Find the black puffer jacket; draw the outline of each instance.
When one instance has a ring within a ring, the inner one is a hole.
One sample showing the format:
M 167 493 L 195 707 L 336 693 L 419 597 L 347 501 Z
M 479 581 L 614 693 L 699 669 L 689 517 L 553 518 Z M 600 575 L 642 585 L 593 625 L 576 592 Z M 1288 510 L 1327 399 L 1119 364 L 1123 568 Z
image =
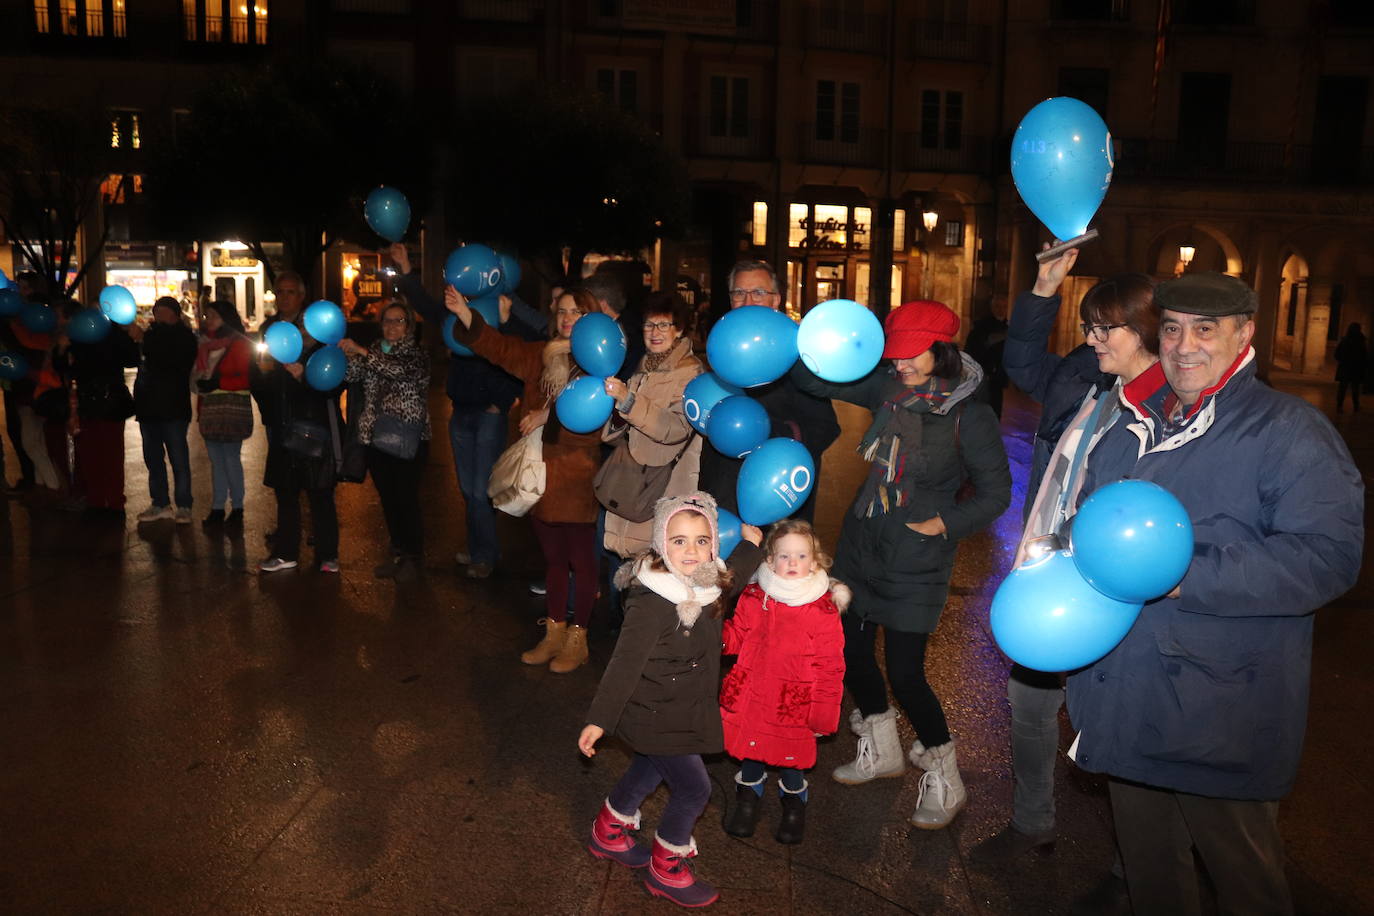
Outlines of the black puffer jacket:
M 274 488 L 324 489 L 336 485 L 336 471 L 332 429 L 336 427 L 342 435 L 343 422 L 338 409 L 338 390 L 323 393 L 311 387 L 303 377 L 298 381 L 283 367 L 278 365 L 274 370 L 263 374 L 260 391 L 271 401 L 273 421 L 264 476 L 265 485 Z M 326 445 L 324 454 L 316 459 L 287 449 L 285 445 L 293 423 L 298 421 L 322 429 Z M 302 352 L 299 362 L 303 365 L 320 345 L 314 344 Z M 331 413 L 335 426 L 331 428 Z
M 122 326 L 112 324 L 110 331 L 102 340 L 92 343 L 72 343 L 68 351 L 70 369 L 68 377 L 77 386 L 79 418 L 85 419 L 122 421 L 133 415 L 133 399 L 124 381 L 124 370 L 138 365 L 139 355 L 138 347 Z
M 185 325 L 179 322 L 175 324 L 154 323 L 145 332 L 141 344 L 142 362 L 133 387 L 136 415 L 139 421 L 189 421 L 192 415 L 190 375 L 195 363 L 198 345 L 195 334 Z

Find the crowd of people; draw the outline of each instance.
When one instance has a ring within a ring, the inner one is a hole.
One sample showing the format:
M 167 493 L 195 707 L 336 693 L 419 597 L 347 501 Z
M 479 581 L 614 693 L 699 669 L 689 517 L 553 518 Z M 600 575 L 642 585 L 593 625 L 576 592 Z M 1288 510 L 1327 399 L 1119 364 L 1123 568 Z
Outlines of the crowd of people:
M 1012 481 L 984 367 L 959 348 L 960 317 L 938 301 L 908 302 L 885 316 L 883 362 L 853 383 L 825 382 L 799 363 L 777 381 L 749 391 L 766 409 L 772 434 L 803 442 L 817 465 L 840 431 L 832 401 L 862 406 L 872 417 L 858 448 L 868 468 L 831 551 L 812 526 L 814 495 L 767 531 L 742 523 L 734 552 L 721 556 L 720 509 L 733 509 L 741 460 L 715 450 L 684 416 L 684 389 L 706 368 L 691 309 L 676 293 L 655 293 L 633 306 L 606 274 L 554 288 L 547 313 L 503 294 L 495 324 L 454 289 L 427 291 L 398 243 L 399 293 L 380 307 L 375 341 L 341 341 L 348 371 L 334 391 L 309 385 L 304 364 L 319 347 L 302 320 L 307 286 L 294 272 L 276 276 L 277 321 L 296 323 L 305 343 L 299 359 L 283 364 L 255 347 L 232 303 L 208 302 L 193 330 L 173 300 L 159 300 L 147 329 L 115 327 L 98 343 L 72 343 L 63 330 L 80 306 L 59 301 L 59 327 L 44 335 L 7 321 L 4 344 L 28 354 L 29 375 L 5 390 L 6 417 L 25 482 L 69 506 L 98 514 L 123 513 L 123 422 L 139 421 L 151 501 L 139 521 L 192 521 L 188 427 L 194 418 L 211 460 L 214 501 L 203 525 L 242 525 L 245 494 L 240 445 L 252 434 L 254 401 L 269 442 L 264 483 L 275 491 L 277 518 L 263 575 L 300 566 L 302 495 L 310 506 L 314 567 L 339 572 L 335 484 L 372 477 L 391 548 L 374 575 L 409 582 L 425 570 L 421 490 L 432 431 L 428 406 L 430 359 L 416 328 L 448 324 L 449 436 L 466 513 L 467 549 L 456 557 L 466 577 L 487 578 L 503 558 L 488 487 L 513 419 L 519 439 L 539 444 L 546 485 L 528 515 L 543 558 L 541 640 L 519 659 L 563 675 L 589 663 L 588 628 L 600 600 L 618 637 L 576 745 L 589 758 L 604 735 L 618 736 L 633 756 L 595 816 L 588 846 L 593 855 L 641 870 L 649 892 L 688 907 L 711 904 L 719 892 L 694 872 L 694 828 L 711 796 L 702 754 L 725 752 L 740 763 L 723 829 L 744 838 L 756 832 L 768 771 L 778 773 L 778 843 L 802 843 L 818 738 L 849 726 L 855 755 L 830 775 L 850 788 L 919 771 L 915 828 L 942 830 L 968 805 L 951 727 L 924 670 L 927 647 L 947 603 L 957 546 L 1009 507 Z M 1303 741 L 1313 611 L 1353 585 L 1361 561 L 1363 484 L 1340 437 L 1317 410 L 1268 388 L 1254 376 L 1254 292 L 1235 278 L 1200 272 L 1162 283 L 1132 273 L 1097 282 L 1078 305 L 1084 344 L 1062 358 L 1048 348 L 1076 250 L 1042 262 L 1034 287 L 1018 296 L 1003 343 L 1007 377 L 1042 404 L 1016 566 L 1064 546 L 1076 508 L 1099 487 L 1127 476 L 1156 482 L 1176 495 L 1191 516 L 1197 546 L 1183 581 L 1145 606 L 1124 641 L 1098 662 L 1072 673 L 1012 668 L 1008 683 L 1015 790 L 1011 823 L 972 851 L 973 861 L 998 866 L 1056 842 L 1053 784 L 1066 688 L 1078 767 L 1108 775 L 1118 841 L 1115 894 L 1138 914 L 1200 912 L 1192 850 L 1205 866 L 1221 912 L 1291 913 L 1276 807 L 1293 782 Z M 570 353 L 574 326 L 593 312 L 618 321 L 631 347 L 621 371 L 601 382 L 614 407 L 602 429 L 577 433 L 560 424 L 554 399 L 584 373 Z M 769 264 L 749 260 L 729 273 L 730 306 L 781 307 L 778 279 Z M 670 795 L 650 845 L 637 841 L 641 803 L 662 784 Z M 24 296 L 41 296 L 31 278 L 19 277 Z M 1362 336 L 1342 358 L 1364 360 Z M 122 373 L 139 367 L 132 395 Z M 738 658 L 721 681 L 722 656 Z M 903 749 L 903 716 L 915 740 Z

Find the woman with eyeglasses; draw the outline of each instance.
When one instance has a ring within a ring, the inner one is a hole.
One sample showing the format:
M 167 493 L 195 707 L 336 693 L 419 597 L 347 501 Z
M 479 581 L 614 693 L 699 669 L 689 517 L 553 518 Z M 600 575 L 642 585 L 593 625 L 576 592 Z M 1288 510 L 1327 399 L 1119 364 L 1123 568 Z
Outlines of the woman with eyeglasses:
M 1076 248 L 1040 266 L 1034 288 L 1017 296 L 1004 353 L 1007 374 L 1016 385 L 1043 405 L 1027 490 L 1025 527 L 1013 566 L 1053 548 L 1060 531 L 1073 512 L 1092 446 L 1122 416 L 1121 389 L 1158 363 L 1159 311 L 1153 300 L 1154 280 L 1143 274 L 1122 274 L 1099 282 L 1085 294 L 1078 308 L 1085 343 L 1063 358 L 1046 350 L 1061 304 L 1058 289 L 1076 261 Z M 1055 841 L 1054 770 L 1059 738 L 1058 710 L 1064 701 L 1063 674 L 1032 671 L 1014 664 L 1007 683 L 1012 717 L 1013 818 L 1006 828 L 974 849 L 971 857 L 982 864 L 1006 864 L 1034 850 L 1052 848 Z
M 379 495 L 390 540 L 389 558 L 373 569 L 376 578 L 393 578 L 400 583 L 415 580 L 423 568 L 423 531 L 419 488 L 431 434 L 427 398 L 430 373 L 430 359 L 415 339 L 415 316 L 404 299 L 393 299 L 380 310 L 381 337 L 366 348 L 347 338 L 338 344 L 348 358 L 346 382 L 362 382 L 363 404 L 357 419 L 357 440 L 366 447 L 367 467 Z
M 617 448 L 606 461 L 625 466 L 614 478 L 622 483 L 617 487 L 598 486 L 598 497 L 606 508 L 605 547 L 627 560 L 649 547 L 652 524 L 652 505 L 657 498 L 695 492 L 697 485 L 702 441 L 684 415 L 683 393 L 687 384 L 704 370 L 685 332 L 693 311 L 678 293 L 664 291 L 650 295 L 642 308 L 645 355 L 626 383 L 614 377 L 606 378 L 605 389 L 616 403 L 601 438 Z M 637 511 L 628 507 L 632 502 L 641 508 Z
M 545 492 L 529 512 L 546 564 L 546 616 L 540 621 L 546 630 L 543 638 L 534 648 L 522 654 L 521 661 L 532 666 L 547 664 L 553 673 L 569 673 L 588 661 L 587 628 L 595 605 L 599 576 L 596 546 L 597 505 L 592 484 L 600 462 L 600 432 L 576 434 L 561 426 L 553 404 L 566 385 L 584 373 L 571 358 L 571 333 L 577 321 L 599 308 L 592 294 L 579 288 L 564 291 L 555 301 L 549 341 L 527 341 L 497 332 L 451 285 L 445 289 L 445 305 L 457 318 L 451 333 L 456 341 L 523 382 L 519 431 L 524 436 L 539 428 L 546 473 Z M 508 318 L 512 300 L 503 296 L 500 305 L 502 323 Z M 568 594 L 570 577 L 573 585 L 573 614 L 568 622 Z

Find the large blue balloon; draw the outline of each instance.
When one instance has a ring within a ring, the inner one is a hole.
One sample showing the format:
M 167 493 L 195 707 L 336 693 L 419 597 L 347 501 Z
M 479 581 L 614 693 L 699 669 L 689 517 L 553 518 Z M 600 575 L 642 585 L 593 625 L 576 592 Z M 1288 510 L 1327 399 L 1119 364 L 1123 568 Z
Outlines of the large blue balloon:
M 1167 489 L 1148 481 L 1132 479 L 1111 483 L 1095 491 L 1082 505 L 1073 518 L 1070 535 L 1075 564 L 1083 578 L 1108 597 L 1127 602 L 1145 602 L 1167 593 L 1183 578 L 1192 560 L 1194 542 L 1192 525 L 1185 508 Z
M 801 361 L 815 375 L 828 381 L 840 383 L 853 381 L 865 376 L 876 367 L 881 358 L 885 343 L 883 328 L 876 316 L 866 307 L 852 300 L 834 299 L 817 305 L 803 317 L 797 332 L 797 347 Z
M 69 320 L 67 327 L 67 334 L 72 341 L 80 343 L 96 343 L 108 336 L 111 330 L 112 323 L 99 309 L 85 308 L 80 311 Z
M 347 367 L 347 358 L 339 347 L 330 345 L 316 350 L 308 359 L 305 370 L 306 379 L 309 385 L 319 391 L 331 391 L 343 383 Z
M 738 477 L 736 495 L 740 518 L 749 524 L 760 527 L 771 524 L 791 514 L 804 502 L 814 484 L 814 461 L 805 446 L 795 440 L 786 438 L 772 438 L 757 447 L 745 458 Z
M 1069 671 L 1088 665 L 1105 656 L 1129 631 L 1141 608 L 1141 603 L 1120 602 L 1097 591 L 1081 577 L 1069 552 L 1060 550 L 1018 567 L 1000 585 L 991 604 L 990 625 L 1000 649 L 1015 662 L 1031 669 L 1050 672 Z
M 398 242 L 405 236 L 411 216 L 411 208 L 405 195 L 396 189 L 382 186 L 370 192 L 365 202 L 364 215 L 369 226 L 380 236 L 392 242 Z
M 24 306 L 25 301 L 16 287 L 10 286 L 0 291 L 0 317 L 12 317 L 20 314 Z
M 24 378 L 30 369 L 27 360 L 22 353 L 15 351 L 0 351 L 0 379 L 11 380 L 16 380 Z
M 493 250 L 486 245 L 471 243 L 454 250 L 445 261 L 444 278 L 446 283 L 468 298 L 478 297 L 501 292 L 503 274 L 499 258 Z
M 689 381 L 684 390 L 684 414 L 689 423 L 700 433 L 707 434 L 709 421 L 713 408 L 726 398 L 745 394 L 742 388 L 723 382 L 714 372 L 705 372 Z
M 707 354 L 712 370 L 724 381 L 746 388 L 761 385 L 775 380 L 788 371 L 798 358 L 797 341 L 798 326 L 785 314 L 763 306 L 743 306 L 726 313 L 712 328 L 707 343 Z
M 22 324 L 30 331 L 36 333 L 49 333 L 57 327 L 57 316 L 55 311 L 45 304 L 29 302 L 22 307 L 19 318 Z
M 571 336 L 571 350 L 573 358 L 588 375 L 606 377 L 614 375 L 620 370 L 627 354 L 627 340 L 618 322 L 603 313 L 596 312 L 584 315 L 575 323 Z
M 1011 157 L 1012 176 L 1022 200 L 1057 239 L 1064 240 L 1082 235 L 1099 207 L 1111 182 L 1114 165 L 1110 131 L 1092 106 L 1072 98 L 1056 97 L 1041 102 L 1025 114 L 1013 138 Z
M 512 255 L 505 253 L 499 253 L 498 257 L 503 274 L 502 283 L 502 292 L 509 294 L 514 294 L 520 284 L 522 273 L 518 259 Z
M 305 328 L 312 338 L 327 345 L 334 345 L 343 339 L 347 331 L 347 321 L 341 308 L 336 304 L 327 300 L 318 300 L 306 308 L 303 317 Z
M 264 339 L 271 357 L 281 363 L 293 363 L 299 359 L 303 346 L 303 338 L 298 328 L 290 321 L 277 321 L 270 325 L 264 335 Z
M 493 328 L 497 328 L 501 325 L 499 293 L 491 293 L 479 298 L 473 299 L 468 302 L 469 307 L 482 315 L 487 324 Z
M 770 428 L 770 421 L 766 411 L 759 402 L 745 395 L 737 395 L 723 399 L 712 409 L 708 429 L 708 435 L 712 445 L 723 454 L 733 458 L 741 458 L 756 448 L 767 439 Z
M 123 286 L 112 285 L 104 288 L 99 295 L 99 303 L 101 310 L 112 322 L 123 325 L 132 324 L 137 315 L 137 304 L 132 293 Z
M 457 322 L 457 316 L 451 313 L 445 317 L 442 327 L 442 334 L 444 342 L 451 352 L 461 356 L 471 356 L 475 355 L 471 349 L 458 342 L 454 336 L 453 332 Z
M 590 376 L 581 376 L 565 387 L 556 400 L 556 415 L 563 426 L 574 433 L 588 433 L 600 429 L 610 416 L 614 403 L 613 399 L 605 392 L 605 378 Z
M 731 554 L 742 538 L 741 521 L 738 516 L 726 509 L 720 508 L 718 512 L 718 523 L 719 553 L 721 559 L 728 559 Z

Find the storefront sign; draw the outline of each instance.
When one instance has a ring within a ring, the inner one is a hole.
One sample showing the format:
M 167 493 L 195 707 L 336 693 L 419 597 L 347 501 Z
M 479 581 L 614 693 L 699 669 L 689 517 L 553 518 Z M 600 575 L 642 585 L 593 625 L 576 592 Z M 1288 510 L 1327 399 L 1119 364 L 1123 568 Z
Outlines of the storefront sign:
M 211 266 L 217 268 L 255 269 L 259 264 L 259 260 L 247 251 L 225 249 L 225 248 L 216 247 L 211 249 Z
M 870 208 L 854 208 L 852 214 L 848 207 L 829 205 L 816 205 L 812 208 L 792 204 L 790 211 L 791 224 L 789 234 L 791 247 L 812 251 L 841 251 L 850 248 L 867 249 L 871 215 Z

